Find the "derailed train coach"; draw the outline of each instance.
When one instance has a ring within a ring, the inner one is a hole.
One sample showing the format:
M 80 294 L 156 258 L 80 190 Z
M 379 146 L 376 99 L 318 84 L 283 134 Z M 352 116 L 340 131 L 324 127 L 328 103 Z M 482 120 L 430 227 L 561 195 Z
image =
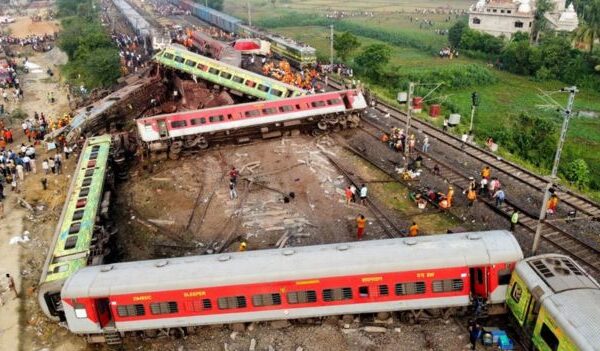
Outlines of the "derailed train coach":
M 409 319 L 424 309 L 442 309 L 447 316 L 470 305 L 473 296 L 481 296 L 491 305 L 503 305 L 512 269 L 524 256 L 512 233 L 505 231 L 490 231 L 344 243 L 143 261 L 89 267 L 78 271 L 66 282 L 61 293 L 68 328 L 71 332 L 85 336 L 89 342 L 112 342 L 126 334 L 141 332 L 153 337 L 158 330 L 192 332 L 196 326 L 255 321 L 301 318 L 386 311 L 399 311 L 403 318 Z

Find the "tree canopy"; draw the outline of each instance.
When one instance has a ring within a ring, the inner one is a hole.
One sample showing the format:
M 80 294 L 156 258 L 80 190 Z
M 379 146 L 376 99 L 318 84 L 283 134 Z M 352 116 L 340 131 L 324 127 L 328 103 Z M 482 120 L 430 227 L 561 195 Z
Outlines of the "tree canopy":
M 194 0 L 195 2 L 200 4 L 203 5 L 207 5 L 207 6 L 217 10 L 222 10 L 223 8 L 223 0 Z
M 358 65 L 358 69 L 364 72 L 371 78 L 376 78 L 381 73 L 381 69 L 389 62 L 391 55 L 391 50 L 389 46 L 382 44 L 373 44 L 364 48 L 360 54 L 356 56 L 354 61 Z
M 449 29 L 448 36 L 448 40 L 450 44 L 453 48 L 459 48 L 460 46 L 461 39 L 464 31 L 468 28 L 467 24 L 463 21 L 458 21 Z
M 361 46 L 360 42 L 357 37 L 352 34 L 348 32 L 345 32 L 339 35 L 334 33 L 333 46 L 338 56 L 342 61 L 346 61 L 349 55 L 355 50 Z

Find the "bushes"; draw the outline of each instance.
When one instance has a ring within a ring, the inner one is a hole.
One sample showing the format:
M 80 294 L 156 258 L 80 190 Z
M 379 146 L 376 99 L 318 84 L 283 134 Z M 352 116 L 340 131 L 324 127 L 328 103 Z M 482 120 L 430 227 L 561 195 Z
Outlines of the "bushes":
M 460 41 L 459 48 L 469 50 L 475 51 L 479 51 L 491 55 L 495 55 L 499 54 L 502 50 L 504 46 L 504 41 L 502 37 L 495 37 L 486 33 L 481 32 L 465 28 L 462 33 Z
M 63 18 L 62 23 L 63 30 L 58 41 L 58 46 L 69 56 L 69 61 L 63 68 L 63 75 L 73 84 L 82 84 L 91 89 L 98 87 L 106 87 L 115 83 L 120 76 L 120 61 L 117 48 L 98 20 L 97 14 L 93 7 L 86 7 L 88 12 L 80 16 Z M 60 0 L 67 3 L 72 0 Z M 81 11 L 81 5 L 76 10 Z
M 444 88 L 462 88 L 474 85 L 485 85 L 497 83 L 497 78 L 493 75 L 489 69 L 476 64 L 456 64 L 451 66 L 422 69 L 401 70 L 397 73 L 400 80 L 418 82 L 444 82 Z

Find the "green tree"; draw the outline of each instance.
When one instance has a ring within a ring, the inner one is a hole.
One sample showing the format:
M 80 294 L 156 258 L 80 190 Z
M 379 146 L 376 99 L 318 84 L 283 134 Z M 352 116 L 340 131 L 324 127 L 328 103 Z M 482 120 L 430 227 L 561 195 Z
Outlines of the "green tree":
M 514 130 L 518 130 L 518 132 L 511 133 L 511 139 L 507 146 L 511 151 L 538 166 L 545 167 L 549 167 L 553 160 L 557 137 L 557 127 L 551 120 L 522 113 L 515 120 Z
M 463 21 L 458 21 L 449 29 L 448 36 L 448 40 L 450 44 L 453 48 L 459 48 L 460 46 L 462 36 L 464 32 L 468 28 L 467 24 Z
M 377 79 L 380 74 L 383 67 L 389 62 L 391 55 L 391 50 L 389 46 L 382 44 L 373 44 L 364 48 L 362 52 L 355 58 L 355 62 L 359 71 L 363 71 L 370 79 Z
M 556 5 L 550 0 L 536 0 L 535 5 L 536 9 L 534 15 L 534 19 L 531 38 L 533 39 L 535 43 L 539 42 L 540 35 L 548 29 L 548 21 L 545 16 L 546 13 L 552 11 Z
M 575 38 L 576 40 L 587 44 L 590 54 L 594 49 L 594 43 L 600 36 L 600 0 L 578 0 L 573 2 L 580 19 L 580 24 L 575 34 Z
M 567 165 L 564 171 L 565 176 L 571 183 L 576 185 L 580 189 L 587 187 L 591 180 L 590 175 L 590 171 L 588 166 L 584 159 L 575 159 Z
M 345 32 L 339 35 L 334 33 L 333 47 L 336 51 L 336 54 L 340 57 L 342 61 L 346 61 L 351 52 L 357 49 L 361 44 L 357 37 L 352 34 L 348 32 Z
M 223 0 L 194 0 L 195 2 L 200 4 L 203 5 L 208 5 L 208 7 L 221 11 L 223 8 Z

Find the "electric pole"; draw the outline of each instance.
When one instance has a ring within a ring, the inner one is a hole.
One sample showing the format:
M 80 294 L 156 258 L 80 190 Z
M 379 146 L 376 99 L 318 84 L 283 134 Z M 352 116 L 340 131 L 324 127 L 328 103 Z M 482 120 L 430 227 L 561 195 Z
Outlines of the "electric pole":
M 407 97 L 407 113 L 405 137 L 404 148 L 405 161 L 404 164 L 405 172 L 408 168 L 409 158 L 409 149 L 408 145 L 409 141 L 409 132 L 411 124 L 412 104 L 412 96 L 414 93 L 414 89 L 415 85 L 413 82 L 409 82 L 409 87 Z
M 469 132 L 472 132 L 473 128 L 474 116 L 476 108 L 479 104 L 479 97 L 477 92 L 473 92 L 472 95 L 472 103 L 471 116 L 470 123 Z
M 247 0 L 247 4 L 248 18 L 248 22 L 249 26 L 252 26 L 252 20 L 251 13 L 250 0 Z
M 569 92 L 569 96 L 566 109 L 562 110 L 564 117 L 559 140 L 549 181 L 544 191 L 544 196 L 537 225 L 532 248 L 532 255 L 536 254 L 539 247 L 539 242 L 540 242 L 543 223 L 546 217 L 547 207 L 546 209 L 550 196 L 550 191 L 557 174 L 559 164 L 563 146 L 566 138 L 569 121 L 571 117 L 575 95 L 578 91 L 576 87 L 572 86 L 573 87 L 564 88 L 560 91 Z
M 334 26 L 332 23 L 330 26 L 330 65 L 333 65 L 333 54 L 334 36 Z

